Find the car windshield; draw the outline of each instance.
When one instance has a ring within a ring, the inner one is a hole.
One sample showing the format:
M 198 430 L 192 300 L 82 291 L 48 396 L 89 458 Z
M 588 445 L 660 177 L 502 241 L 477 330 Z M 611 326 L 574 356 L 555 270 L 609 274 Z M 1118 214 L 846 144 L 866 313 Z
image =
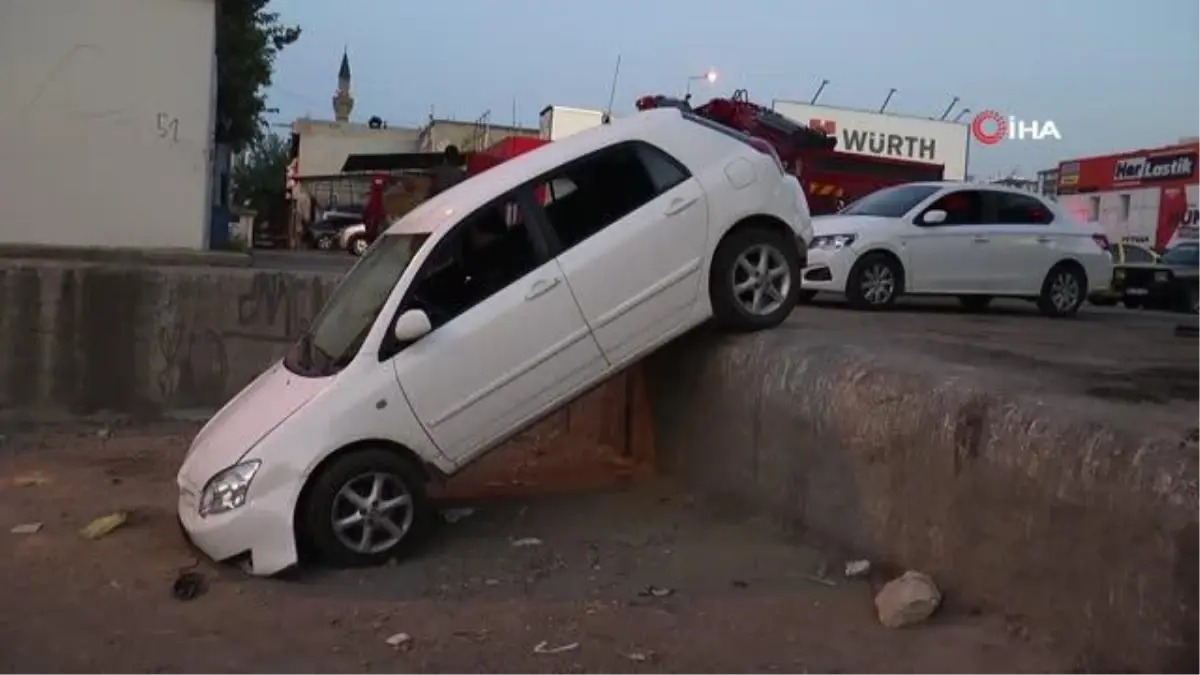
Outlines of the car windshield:
M 904 215 L 921 202 L 941 189 L 939 186 L 919 185 L 902 185 L 883 189 L 867 195 L 849 205 L 838 213 L 845 215 L 872 216 L 896 218 Z
M 316 377 L 332 375 L 348 365 L 358 351 L 392 291 L 429 234 L 393 234 L 383 236 L 371 246 L 343 280 L 304 336 L 290 350 L 284 360 L 285 367 L 291 372 L 305 376 Z
M 1162 258 L 1162 262 L 1169 265 L 1197 267 L 1200 263 L 1200 248 L 1196 245 L 1180 245 L 1171 248 L 1165 252 Z

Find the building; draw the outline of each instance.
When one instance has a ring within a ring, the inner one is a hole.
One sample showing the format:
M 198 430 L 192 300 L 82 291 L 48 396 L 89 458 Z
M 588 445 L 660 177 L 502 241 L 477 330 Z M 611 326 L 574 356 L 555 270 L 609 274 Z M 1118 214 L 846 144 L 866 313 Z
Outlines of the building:
M 772 106 L 775 111 L 796 122 L 822 130 L 837 138 L 837 151 L 873 156 L 925 162 L 943 165 L 945 180 L 966 180 L 969 151 L 969 125 L 954 122 L 885 113 L 817 105 L 807 103 L 776 100 Z
M 0 92 L 0 243 L 98 247 L 205 248 L 209 243 L 214 190 L 214 157 L 219 154 L 214 147 L 216 0 L 3 0 L 0 4 Z
M 1112 240 L 1141 244 L 1161 249 L 1181 240 L 1197 240 L 1197 163 L 1200 144 L 1190 139 L 1182 139 L 1188 142 L 1162 147 L 1065 161 L 1059 164 L 1057 186 L 1059 201 L 1080 219 L 1099 225 Z
M 546 106 L 539 114 L 539 139 L 550 141 L 560 140 L 585 130 L 599 126 L 604 123 L 605 115 L 604 111 L 562 106 Z
M 1056 198 L 1058 194 L 1057 190 L 1058 172 L 1057 167 L 1049 169 L 1037 171 L 1038 192 L 1044 197 L 1052 199 Z

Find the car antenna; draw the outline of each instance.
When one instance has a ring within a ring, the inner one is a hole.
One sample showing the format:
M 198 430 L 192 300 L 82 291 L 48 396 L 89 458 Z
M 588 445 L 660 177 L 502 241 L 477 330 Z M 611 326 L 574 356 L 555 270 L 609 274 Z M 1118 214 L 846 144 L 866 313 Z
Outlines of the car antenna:
M 622 55 L 618 54 L 615 67 L 610 89 L 610 95 L 606 109 L 602 117 L 602 123 L 606 124 L 610 123 L 615 96 L 615 92 L 619 75 Z

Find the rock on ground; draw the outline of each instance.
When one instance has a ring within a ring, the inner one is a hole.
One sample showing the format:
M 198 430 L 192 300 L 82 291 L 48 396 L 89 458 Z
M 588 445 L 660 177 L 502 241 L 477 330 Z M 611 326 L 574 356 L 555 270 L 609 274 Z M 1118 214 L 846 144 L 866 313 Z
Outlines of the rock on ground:
M 880 622 L 886 627 L 897 628 L 923 621 L 935 612 L 941 601 L 941 594 L 931 577 L 923 573 L 910 570 L 885 585 L 876 596 L 875 603 Z

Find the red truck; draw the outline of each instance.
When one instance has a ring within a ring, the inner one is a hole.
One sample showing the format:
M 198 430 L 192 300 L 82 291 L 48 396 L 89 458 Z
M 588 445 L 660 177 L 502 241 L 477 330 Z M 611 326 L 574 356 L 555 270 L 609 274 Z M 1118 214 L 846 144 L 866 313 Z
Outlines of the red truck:
M 805 188 L 813 216 L 834 213 L 843 205 L 884 187 L 910 182 L 943 180 L 944 168 L 940 165 L 912 161 L 873 157 L 836 151 L 836 139 L 819 130 L 795 122 L 770 109 L 750 101 L 745 89 L 735 91 L 731 98 L 717 98 L 697 107 L 692 107 L 689 100 L 658 95 L 641 97 L 635 105 L 640 110 L 664 107 L 675 107 L 767 142 L 772 146 L 787 169 L 797 177 Z

